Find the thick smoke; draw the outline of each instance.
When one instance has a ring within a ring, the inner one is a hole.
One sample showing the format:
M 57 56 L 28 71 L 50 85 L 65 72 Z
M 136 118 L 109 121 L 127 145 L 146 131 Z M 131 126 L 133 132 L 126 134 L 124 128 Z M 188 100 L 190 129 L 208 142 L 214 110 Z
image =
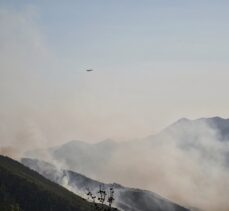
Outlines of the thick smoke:
M 12 157 L 16 157 L 14 156 L 17 155 L 18 151 L 16 148 L 7 146 L 8 147 L 1 147 L 0 150 L 0 155 L 8 156 Z
M 80 151 L 84 151 L 82 157 L 77 157 L 78 155 L 73 155 L 62 167 L 66 169 L 69 168 L 104 182 L 117 182 L 127 186 L 151 190 L 171 200 L 187 207 L 194 207 L 202 210 L 211 211 L 219 210 L 224 211 L 229 210 L 228 194 L 229 196 L 229 181 L 228 183 L 229 169 L 228 160 L 229 146 L 227 140 L 222 141 L 217 130 L 209 125 L 204 121 L 194 121 L 182 120 L 163 131 L 159 134 L 142 140 L 125 143 L 120 143 L 114 144 L 114 148 L 107 153 L 107 147 L 102 147 L 101 150 L 94 153 L 89 146 L 85 145 Z M 64 157 L 72 154 L 69 149 L 65 149 L 64 154 L 60 157 L 51 155 L 49 162 L 66 161 Z M 100 160 L 102 161 L 93 165 L 94 160 Z M 100 159 L 104 154 L 103 160 Z
M 106 166 L 101 178 L 105 180 L 113 180 L 129 186 L 140 187 L 144 189 L 149 189 L 183 205 L 195 207 L 205 210 L 212 211 L 218 210 L 225 211 L 229 209 L 229 204 L 228 200 L 229 192 L 229 184 L 228 180 L 229 172 L 229 167 L 226 158 L 228 156 L 229 148 L 228 143 L 218 140 L 218 135 L 216 130 L 203 123 L 186 127 L 185 122 L 174 126 L 172 130 L 168 130 L 157 136 L 148 138 L 146 142 L 131 144 L 116 151 L 112 157 L 111 162 Z M 185 128 L 182 128 L 183 124 Z
M 0 154 L 7 155 L 16 159 L 18 159 L 27 151 L 36 148 L 41 148 L 45 146 L 47 142 L 47 140 L 43 133 L 39 128 L 33 121 L 19 117 L 14 119 L 11 115 L 4 116 L 4 118 L 2 114 L 2 118 L 0 120 Z
M 84 167 L 81 172 L 105 182 L 117 182 L 126 185 L 151 190 L 184 205 L 195 207 L 208 211 L 229 211 L 229 205 L 229 168 L 226 159 L 229 149 L 228 142 L 219 140 L 217 131 L 206 124 L 190 125 L 186 127 L 186 123 L 182 122 L 171 130 L 167 130 L 158 135 L 141 141 L 121 144 L 103 158 L 106 162 L 97 163 L 95 167 L 91 166 L 86 170 L 87 163 L 80 163 Z M 69 121 L 64 121 L 58 113 L 57 102 L 51 103 L 48 97 L 55 97 L 56 92 L 50 92 L 50 86 L 45 86 L 45 79 L 41 77 L 43 68 L 49 69 L 48 61 L 50 56 L 43 42 L 42 37 L 33 21 L 35 13 L 32 7 L 22 13 L 18 13 L 7 10 L 0 10 L 0 39 L 1 43 L 0 54 L 0 94 L 1 98 L 0 109 L 0 154 L 8 155 L 15 158 L 21 157 L 24 152 L 34 148 L 40 148 L 49 145 L 49 141 L 55 143 L 54 135 L 50 138 L 46 125 L 54 125 L 52 129 L 60 136 L 62 127 L 56 127 L 56 121 L 62 122 L 61 126 L 65 126 Z M 74 162 L 70 165 L 66 162 L 61 163 L 46 151 L 40 158 L 51 162 L 63 169 L 71 168 L 77 171 L 80 166 L 73 166 Z M 63 185 L 68 186 L 67 176 L 63 181 Z M 78 127 L 80 127 L 82 118 L 78 118 Z M 70 121 L 69 125 L 76 123 Z M 42 115 L 47 117 L 41 119 Z M 99 155 L 105 153 L 107 149 Z M 46 102 L 50 103 L 47 107 Z M 49 124 L 45 120 L 50 121 Z
M 3 8 L 0 9 L 0 46 L 0 94 L 1 98 L 0 109 L 0 149 L 1 153 L 16 158 L 20 156 L 25 151 L 35 147 L 39 147 L 46 142 L 46 138 L 41 131 L 37 121 L 34 121 L 33 114 L 36 109 L 39 105 L 37 100 L 43 91 L 43 89 L 39 91 L 39 85 L 40 81 L 38 69 L 45 65 L 48 52 L 43 43 L 42 37 L 34 20 L 36 16 L 36 11 L 31 7 L 28 8 L 20 12 Z

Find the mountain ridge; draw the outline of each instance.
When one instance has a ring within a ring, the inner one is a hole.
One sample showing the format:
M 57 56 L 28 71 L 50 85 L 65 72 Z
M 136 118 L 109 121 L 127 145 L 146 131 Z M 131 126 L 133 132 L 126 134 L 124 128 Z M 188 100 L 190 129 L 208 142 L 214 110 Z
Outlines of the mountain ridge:
M 13 210 L 26 211 L 45 211 L 49 210 L 62 211 L 64 210 L 69 211 L 90 211 L 94 210 L 94 205 L 88 202 L 84 199 L 70 192 L 61 186 L 48 180 L 35 171 L 8 157 L 0 155 L 0 210 L 9 211 Z
M 53 165 L 53 169 L 47 170 L 47 166 L 51 166 L 47 162 L 31 159 L 25 158 L 21 160 L 23 164 L 38 172 L 47 178 L 59 184 L 63 183 L 62 182 L 63 178 L 68 177 L 68 185 L 72 190 L 77 192 L 81 192 L 81 194 L 86 193 L 87 188 L 91 191 L 96 193 L 100 186 L 107 190 L 111 187 L 113 187 L 115 192 L 115 206 L 119 209 L 127 211 L 151 211 L 152 209 L 156 211 L 171 211 L 169 210 L 178 211 L 187 211 L 189 210 L 164 198 L 159 195 L 152 192 L 146 190 L 142 190 L 138 188 L 131 188 L 125 187 L 119 184 L 114 183 L 110 184 L 107 184 L 91 179 L 88 177 L 73 171 L 63 170 L 58 173 L 58 171 Z M 41 165 L 44 165 L 43 169 L 42 169 Z M 56 175 L 60 175 L 57 179 Z

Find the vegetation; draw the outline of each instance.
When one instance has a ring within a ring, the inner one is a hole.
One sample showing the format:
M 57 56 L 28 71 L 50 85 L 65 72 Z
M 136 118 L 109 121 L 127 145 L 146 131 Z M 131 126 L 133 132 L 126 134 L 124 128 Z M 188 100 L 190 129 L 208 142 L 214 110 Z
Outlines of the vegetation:
M 62 187 L 46 179 L 42 176 L 34 171 L 24 166 L 18 162 L 11 159 L 7 157 L 0 156 L 0 210 L 3 211 L 86 211 L 95 210 L 94 204 L 87 201 L 69 191 Z M 104 208 L 107 206 L 101 205 L 96 205 Z
M 91 192 L 89 188 L 88 189 L 87 187 L 88 191 L 87 195 L 89 200 L 91 199 L 94 205 L 95 209 L 95 210 L 104 211 L 117 210 L 116 208 L 112 208 L 112 204 L 114 200 L 114 191 L 113 187 L 110 187 L 109 192 L 109 194 L 100 184 L 99 192 L 98 190 L 97 195 L 95 195 Z M 107 202 L 109 206 L 110 207 L 105 207 L 103 206 L 106 200 L 107 198 Z M 98 203 L 96 203 L 96 200 L 98 200 L 100 204 L 100 207 Z

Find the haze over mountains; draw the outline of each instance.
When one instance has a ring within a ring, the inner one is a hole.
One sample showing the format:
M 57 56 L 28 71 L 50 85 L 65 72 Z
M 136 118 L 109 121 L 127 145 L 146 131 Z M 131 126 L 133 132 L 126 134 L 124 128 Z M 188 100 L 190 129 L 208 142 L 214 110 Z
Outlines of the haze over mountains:
M 116 205 L 126 211 L 170 211 L 188 209 L 192 211 L 229 211 L 229 118 L 229 99 L 225 94 L 229 87 L 229 26 L 229 1 L 141 0 L 122 0 L 28 1 L 18 1 L 0 0 L 0 207 L 0 211 L 18 211 L 18 205 L 24 211 L 75 211 L 80 207 L 84 210 L 90 210 L 88 202 L 77 196 L 82 194 L 85 184 L 94 190 L 99 185 L 107 187 L 114 186 L 118 195 Z M 23 158 L 22 162 L 37 171 L 36 173 L 18 163 Z M 50 179 L 53 183 L 41 176 L 43 175 Z M 179 120 L 170 125 L 173 120 Z M 193 120 L 187 118 L 201 118 Z
M 90 144 L 80 141 L 72 141 L 61 146 L 46 150 L 39 150 L 28 153 L 26 156 L 41 159 L 45 159 L 51 163 L 57 164 L 62 168 L 72 170 L 98 180 L 110 183 L 116 182 L 128 186 L 151 190 L 171 200 L 186 206 L 196 207 L 204 210 L 213 211 L 217 210 L 226 211 L 229 209 L 228 195 L 229 195 L 229 184 L 228 179 L 229 173 L 228 161 L 229 149 L 229 119 L 223 119 L 219 117 L 203 118 L 197 120 L 181 119 L 176 122 L 157 134 L 142 139 L 142 140 L 126 142 L 122 143 L 108 140 L 95 144 Z
M 75 172 L 61 169 L 57 169 L 55 166 L 45 162 L 37 160 L 25 158 L 21 162 L 25 165 L 34 170 L 38 172 L 42 175 L 54 182 L 66 187 L 75 193 L 83 197 L 87 198 L 86 193 L 90 190 L 94 194 L 98 193 L 99 187 L 102 187 L 108 194 L 110 186 L 115 190 L 114 198 L 115 196 L 114 206 L 120 210 L 129 211 L 153 211 L 151 210 L 160 211 L 188 211 L 188 209 L 182 207 L 167 200 L 156 194 L 151 192 L 138 189 L 124 187 L 120 185 L 116 184 L 105 184 L 101 182 L 96 181 Z

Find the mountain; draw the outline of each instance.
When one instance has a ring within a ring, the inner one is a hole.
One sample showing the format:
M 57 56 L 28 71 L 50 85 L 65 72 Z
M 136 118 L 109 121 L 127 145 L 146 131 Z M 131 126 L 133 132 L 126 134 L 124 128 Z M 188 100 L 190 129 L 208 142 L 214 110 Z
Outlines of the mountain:
M 126 186 L 150 190 L 164 196 L 172 201 L 192 207 L 196 207 L 201 210 L 213 211 L 218 210 L 225 211 L 229 210 L 229 203 L 226 197 L 220 197 L 229 195 L 229 189 L 225 188 L 229 186 L 228 178 L 229 176 L 229 119 L 225 119 L 218 117 L 202 118 L 194 120 L 183 118 L 170 125 L 160 132 L 137 141 L 121 142 L 116 142 L 109 140 L 94 144 L 85 143 L 81 141 L 73 141 L 51 149 L 32 152 L 25 157 L 35 158 L 58 164 L 64 168 L 80 173 L 94 179 L 108 182 L 115 181 Z
M 205 156 L 210 157 L 214 157 L 212 150 L 209 150 L 209 147 L 214 147 L 216 150 L 220 148 L 225 148 L 222 150 L 220 150 L 221 154 L 224 157 L 221 159 L 225 160 L 225 165 L 229 165 L 229 149 L 228 145 L 229 141 L 229 119 L 225 119 L 218 117 L 213 117 L 211 118 L 202 118 L 194 120 L 190 120 L 186 118 L 182 118 L 166 128 L 158 134 L 147 137 L 145 141 L 153 145 L 159 142 L 161 143 L 170 141 L 174 143 L 181 149 L 187 151 L 194 150 L 199 153 Z
M 48 211 L 46 210 L 60 211 L 66 210 L 67 211 L 87 211 L 94 210 L 94 205 L 90 203 L 78 196 L 69 191 L 57 184 L 50 181 L 39 174 L 18 162 L 8 157 L 0 156 L 0 211 Z
M 218 131 L 218 138 L 222 141 L 229 141 L 229 119 L 226 119 L 218 117 L 214 117 L 210 118 L 202 118 L 197 121 L 202 121 L 206 122 L 209 126 Z
M 111 156 L 115 151 L 119 149 L 119 144 L 112 140 L 108 139 L 98 143 L 94 144 L 90 144 L 86 142 L 80 141 L 71 141 L 61 146 L 60 146 L 46 150 L 38 150 L 27 152 L 24 157 L 43 159 L 47 154 L 52 157 L 58 162 L 67 164 L 68 168 L 70 169 L 86 175 L 92 176 L 98 175 L 98 173 L 103 171 L 103 166 L 109 165 Z
M 197 138 L 201 136 L 208 135 L 207 133 L 212 132 L 214 132 L 218 141 L 229 141 L 229 119 L 225 119 L 220 117 L 212 117 L 210 118 L 202 118 L 194 120 L 191 120 L 186 118 L 182 118 L 167 127 L 158 134 L 147 137 L 149 140 L 164 134 L 175 135 L 173 134 L 180 135 L 179 138 L 181 137 L 181 133 L 184 137 L 191 137 L 191 138 L 195 137 Z
M 157 134 L 149 136 L 138 141 L 131 141 L 122 143 L 111 140 L 107 140 L 94 144 L 87 143 L 82 141 L 72 141 L 57 147 L 48 150 L 48 154 L 52 156 L 56 161 L 64 163 L 67 165 L 68 169 L 87 175 L 93 178 L 100 174 L 106 174 L 105 168 L 109 167 L 113 163 L 113 159 L 119 156 L 125 158 L 125 154 L 131 151 L 136 151 L 138 154 L 138 149 L 149 152 L 150 148 L 155 148 L 155 145 L 170 144 L 175 143 L 180 149 L 188 151 L 189 149 L 196 150 L 200 153 L 207 155 L 212 152 L 205 151 L 208 146 L 205 140 L 208 140 L 209 144 L 217 144 L 221 142 L 227 143 L 229 140 L 229 119 L 225 119 L 218 117 L 213 117 L 211 118 L 203 118 L 195 120 L 190 120 L 186 118 L 183 118 L 172 124 Z M 26 157 L 42 159 L 47 152 L 40 150 L 27 154 Z M 222 153 L 225 155 L 224 161 L 229 164 L 229 149 Z
M 58 169 L 53 165 L 46 162 L 41 161 L 32 159 L 25 158 L 21 160 L 23 164 L 36 171 L 43 175 L 45 177 L 61 185 L 67 186 L 73 191 L 82 195 L 86 196 L 87 189 L 94 193 L 98 191 L 99 187 L 103 187 L 107 192 L 111 186 L 113 187 L 115 192 L 115 205 L 118 209 L 128 211 L 172 211 L 170 210 L 177 211 L 187 211 L 188 209 L 182 207 L 163 198 L 156 194 L 149 191 L 141 190 L 139 189 L 129 188 L 116 184 L 105 184 L 91 179 L 87 177 L 72 171 Z

